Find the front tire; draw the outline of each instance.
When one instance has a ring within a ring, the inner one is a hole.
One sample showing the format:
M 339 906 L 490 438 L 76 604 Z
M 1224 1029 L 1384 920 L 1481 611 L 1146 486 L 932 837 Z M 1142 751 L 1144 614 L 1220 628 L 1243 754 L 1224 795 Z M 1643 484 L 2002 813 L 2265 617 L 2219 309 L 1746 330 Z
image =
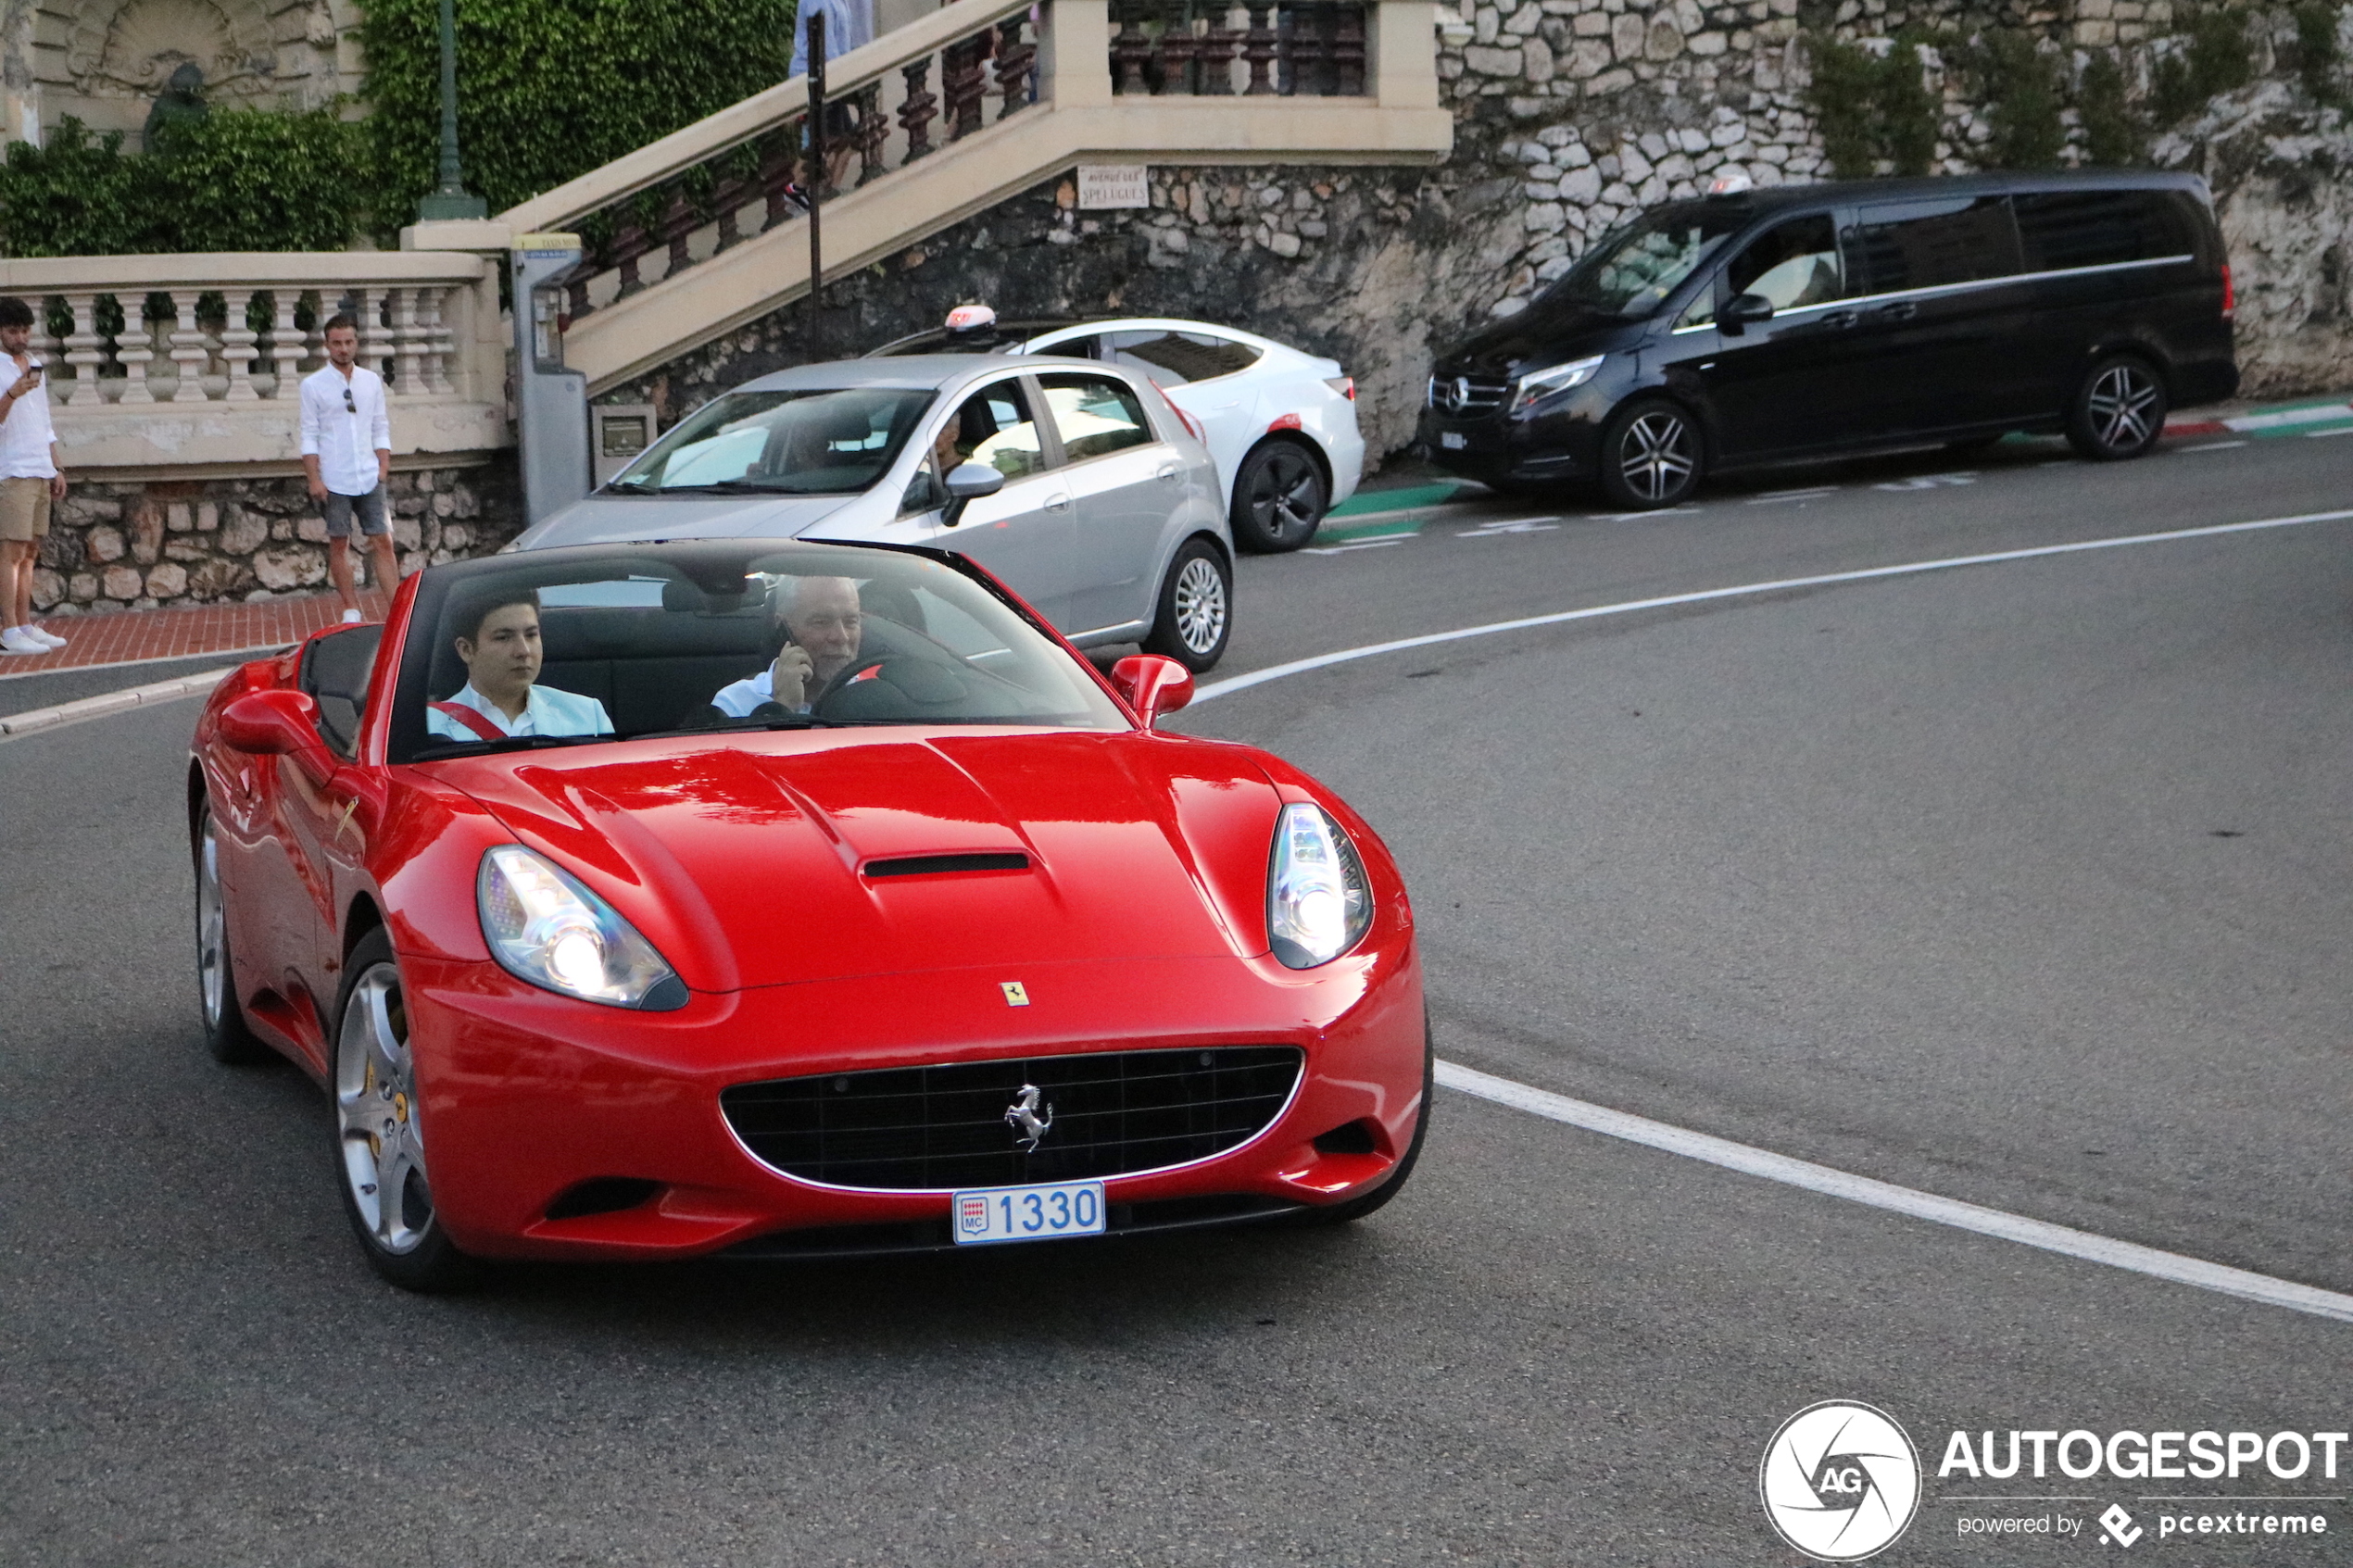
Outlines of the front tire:
M 1154 624 L 1142 644 L 1144 650 L 1174 659 L 1196 674 L 1209 670 L 1222 658 L 1230 633 L 1232 596 L 1231 572 L 1219 550 L 1205 539 L 1195 537 L 1180 547 L 1163 582 Z
M 252 1031 L 238 1001 L 234 962 L 229 938 L 215 821 L 208 802 L 199 808 L 195 849 L 196 936 L 200 1015 L 207 1047 L 215 1060 L 226 1065 L 249 1065 L 266 1059 L 271 1053 Z
M 2135 355 L 2120 354 L 2103 358 L 2091 368 L 2070 406 L 2067 435 L 2078 455 L 2092 461 L 2117 461 L 2139 458 L 2153 449 L 2162 433 L 2169 407 L 2163 381 L 2151 364 Z
M 1699 485 L 1705 467 L 1701 434 L 1692 416 L 1681 406 L 1662 397 L 1643 397 L 1629 402 L 1612 418 L 1602 441 L 1600 481 L 1610 500 L 1628 510 L 1648 510 L 1676 506 L 1690 496 Z
M 1328 506 L 1328 492 L 1316 458 L 1300 445 L 1287 439 L 1265 442 L 1248 455 L 1236 477 L 1229 520 L 1237 546 L 1256 553 L 1281 553 L 1298 549 L 1312 540 Z
M 334 1167 L 346 1213 L 371 1265 L 387 1282 L 409 1290 L 430 1293 L 459 1288 L 474 1280 L 477 1267 L 450 1243 L 439 1223 L 427 1174 L 422 1123 L 399 970 L 388 938 L 381 927 L 363 937 L 351 954 L 337 1008 L 332 1080 Z

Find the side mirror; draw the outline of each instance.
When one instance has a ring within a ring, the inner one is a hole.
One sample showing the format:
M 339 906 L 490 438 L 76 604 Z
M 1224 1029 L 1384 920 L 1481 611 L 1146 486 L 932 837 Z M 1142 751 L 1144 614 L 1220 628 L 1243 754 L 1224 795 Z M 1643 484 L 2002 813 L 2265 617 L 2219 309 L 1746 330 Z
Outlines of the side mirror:
M 996 494 L 1003 488 L 1004 475 L 991 465 L 968 460 L 950 471 L 945 480 L 948 500 L 943 509 L 942 527 L 955 527 L 960 521 L 963 510 L 973 500 Z
M 1718 315 L 1718 324 L 1728 335 L 1740 335 L 1746 325 L 1769 320 L 1775 313 L 1775 307 L 1766 296 L 1753 293 L 1744 293 L 1730 299 Z
M 258 755 L 288 754 L 322 746 L 317 728 L 318 710 L 314 700 L 308 694 L 282 689 L 251 692 L 230 704 L 220 714 L 218 730 L 223 742 L 236 751 Z
M 1155 654 L 1126 657 L 1115 663 L 1111 673 L 1113 684 L 1137 710 L 1147 729 L 1152 728 L 1160 718 L 1188 706 L 1194 694 L 1193 674 L 1176 659 Z

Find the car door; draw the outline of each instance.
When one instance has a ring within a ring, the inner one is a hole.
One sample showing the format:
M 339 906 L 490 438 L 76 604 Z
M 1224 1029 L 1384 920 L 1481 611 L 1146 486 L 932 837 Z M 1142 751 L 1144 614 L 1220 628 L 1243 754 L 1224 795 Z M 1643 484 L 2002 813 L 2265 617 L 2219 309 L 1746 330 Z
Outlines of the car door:
M 1856 332 L 1871 361 L 1875 397 L 1872 434 L 1889 437 L 1931 435 L 2007 417 L 2025 377 L 2016 358 L 2024 335 L 2028 286 L 2018 281 L 2020 248 L 2008 198 L 2004 194 L 1961 194 L 1864 205 L 1857 208 L 1850 254 L 1860 258 L 1867 292 Z
M 1716 413 L 1718 448 L 1725 458 L 1763 458 L 1840 445 L 1869 424 L 1875 397 L 1868 348 L 1857 331 L 1856 287 L 1838 241 L 1836 213 L 1826 211 L 1790 217 L 1756 235 L 1727 262 L 1669 332 L 1669 357 L 1693 366 Z M 1717 315 L 1733 297 L 1759 294 L 1776 307 L 1769 320 L 1735 324 L 1718 322 Z
M 1265 429 L 1255 379 L 1247 374 L 1264 357 L 1261 349 L 1227 335 L 1196 329 L 1146 328 L 1101 333 L 1098 354 L 1105 361 L 1143 374 L 1203 429 L 1204 442 L 1217 464 L 1222 490 L 1228 496 L 1240 462 Z
M 1070 604 L 1076 530 L 1072 494 L 1051 424 L 1036 417 L 1038 392 L 1028 376 L 1008 375 L 969 392 L 921 436 L 930 447 L 915 483 L 928 487 L 929 495 L 911 495 L 911 505 L 923 506 L 921 529 L 930 543 L 970 558 L 996 575 L 1061 631 L 1073 630 Z M 966 460 L 995 468 L 1006 477 L 1002 490 L 967 504 L 952 528 L 943 523 L 944 480 L 949 470 Z
M 1043 371 L 1037 378 L 1063 453 L 1076 516 L 1070 593 L 1071 633 L 1090 633 L 1148 621 L 1157 589 L 1161 544 L 1186 501 L 1185 456 L 1159 433 L 1143 405 L 1141 391 L 1124 377 L 1104 372 Z
M 384 627 L 364 623 L 315 638 L 303 648 L 297 681 L 317 705 L 321 746 L 282 757 L 282 813 L 304 896 L 299 906 L 306 919 L 298 940 L 285 955 L 290 968 L 298 969 L 326 1026 L 340 982 L 340 912 L 359 888 L 360 857 L 381 805 L 381 789 L 371 789 L 368 772 L 355 763 L 359 729 Z

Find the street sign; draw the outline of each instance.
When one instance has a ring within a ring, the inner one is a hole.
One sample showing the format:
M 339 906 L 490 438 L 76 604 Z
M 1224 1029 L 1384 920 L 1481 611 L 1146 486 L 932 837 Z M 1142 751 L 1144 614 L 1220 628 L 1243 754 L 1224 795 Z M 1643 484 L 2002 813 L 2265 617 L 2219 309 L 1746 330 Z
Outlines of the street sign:
M 1077 166 L 1077 207 L 1082 210 L 1148 207 L 1150 204 L 1148 165 L 1083 166 Z

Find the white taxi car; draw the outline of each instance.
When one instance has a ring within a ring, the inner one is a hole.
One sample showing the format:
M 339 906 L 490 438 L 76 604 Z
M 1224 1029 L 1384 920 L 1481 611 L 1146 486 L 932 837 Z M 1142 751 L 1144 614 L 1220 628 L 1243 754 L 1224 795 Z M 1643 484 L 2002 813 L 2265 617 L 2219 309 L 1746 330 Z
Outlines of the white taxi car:
M 1365 446 L 1355 420 L 1354 383 L 1339 364 L 1233 328 L 1182 319 L 1147 318 L 1001 323 L 987 306 L 964 306 L 950 313 L 945 326 L 886 344 L 868 358 L 965 353 L 1047 355 L 1089 358 L 1124 367 L 1147 376 L 1190 422 L 1216 461 L 1233 538 L 1244 549 L 1265 552 L 1294 550 L 1310 542 L 1327 509 L 1353 495 L 1361 477 Z

